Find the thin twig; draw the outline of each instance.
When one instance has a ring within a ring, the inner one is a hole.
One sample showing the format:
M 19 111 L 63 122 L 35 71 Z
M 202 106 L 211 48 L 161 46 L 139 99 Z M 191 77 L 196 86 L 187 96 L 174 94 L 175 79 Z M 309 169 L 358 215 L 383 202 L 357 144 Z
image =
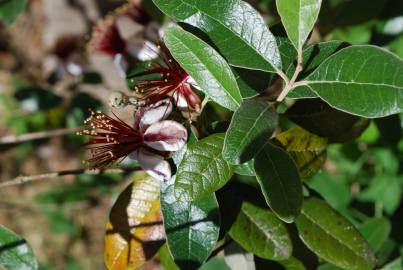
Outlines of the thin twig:
M 17 135 L 9 135 L 1 137 L 0 138 L 0 145 L 11 144 L 26 142 L 28 141 L 41 139 L 59 136 L 62 136 L 74 133 L 82 129 L 82 128 L 78 127 L 76 128 L 66 128 L 53 130 L 36 132 Z
M 0 182 L 0 189 L 3 188 L 23 184 L 30 182 L 39 181 L 37 180 L 53 179 L 58 177 L 70 175 L 89 174 L 100 174 L 123 173 L 130 173 L 139 169 L 117 169 L 119 168 L 114 169 L 96 170 L 92 170 L 84 168 L 79 168 L 81 169 L 67 170 L 61 171 L 41 174 L 24 176 L 22 175 L 7 181 Z
M 292 77 L 288 83 L 286 81 L 286 85 L 283 90 L 278 97 L 277 100 L 279 102 L 283 101 L 283 100 L 291 90 L 295 88 L 296 81 L 298 77 L 298 76 L 303 69 L 302 63 L 303 59 L 303 53 L 302 48 L 298 48 L 298 52 L 297 63 L 296 69 Z

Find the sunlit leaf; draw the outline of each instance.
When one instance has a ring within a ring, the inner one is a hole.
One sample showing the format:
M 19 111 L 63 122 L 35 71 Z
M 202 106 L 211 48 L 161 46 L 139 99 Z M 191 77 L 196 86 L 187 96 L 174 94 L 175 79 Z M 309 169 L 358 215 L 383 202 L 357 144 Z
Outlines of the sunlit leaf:
M 241 0 L 229 0 L 225 1 L 207 0 L 200 1 L 188 0 L 153 0 L 156 5 L 165 13 L 172 17 L 177 21 L 186 23 L 198 28 L 205 32 L 220 52 L 228 61 L 232 65 L 239 67 L 268 71 L 272 72 L 281 68 L 281 62 L 279 53 L 274 36 L 270 32 L 265 21 L 257 11 L 252 8 L 249 4 Z
M 162 216 L 160 207 L 159 192 L 160 191 L 159 182 L 144 173 L 139 173 L 134 180 L 119 196 L 111 210 L 108 222 L 106 228 L 104 257 L 105 263 L 109 270 L 130 270 L 137 269 L 154 256 L 165 241 L 165 234 L 162 222 Z
M 0 269 L 11 270 L 34 270 L 38 269 L 38 264 L 31 248 L 25 240 L 13 232 L 4 227 L 5 226 L 0 225 Z
M 232 176 L 233 170 L 229 163 L 222 158 L 222 149 L 224 141 L 224 134 L 214 134 L 189 146 L 178 168 L 177 174 L 174 186 L 175 192 L 175 196 L 182 201 L 196 200 L 214 192 L 223 186 L 230 178 Z

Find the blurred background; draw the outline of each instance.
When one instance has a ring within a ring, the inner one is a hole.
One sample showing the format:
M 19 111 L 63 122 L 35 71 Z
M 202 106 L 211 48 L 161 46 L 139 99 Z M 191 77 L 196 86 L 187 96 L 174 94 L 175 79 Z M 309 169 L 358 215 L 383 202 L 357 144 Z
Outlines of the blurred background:
M 86 48 L 97 21 L 128 1 L 107 0 L 0 0 L 0 184 L 22 175 L 34 175 L 83 168 L 84 152 L 82 146 L 85 140 L 74 134 L 88 115 L 88 108 L 102 108 L 107 104 L 109 95 L 114 91 L 128 91 L 126 81 L 121 77 L 112 57 Z M 36 181 L 21 185 L 0 188 L 0 223 L 26 238 L 34 250 L 42 270 L 61 269 L 75 270 L 84 269 L 105 269 L 103 261 L 103 248 L 104 230 L 110 208 L 115 197 L 129 182 L 127 174 L 78 174 Z M 380 260 L 385 263 L 399 258 L 403 252 L 403 212 L 402 201 L 403 179 L 403 142 L 402 135 L 403 119 L 400 114 L 370 122 L 367 129 L 358 138 L 343 144 L 334 144 L 329 147 L 328 158 L 323 171 L 315 176 L 308 185 L 324 197 L 329 203 L 357 225 L 365 237 L 371 233 L 371 224 L 381 224 L 386 229 L 380 245 L 377 241 L 376 251 Z M 311 37 L 311 43 L 333 39 L 346 41 L 352 44 L 377 44 L 403 57 L 403 0 L 325 0 L 323 5 L 318 24 Z M 134 42 L 144 42 L 150 21 L 162 22 L 166 19 L 153 8 L 151 0 L 130 2 L 140 8 L 140 18 L 131 35 L 135 37 Z M 272 0 L 248 0 L 263 15 L 271 27 L 280 21 Z M 143 269 L 159 269 L 155 262 L 150 262 Z M 17 137 L 22 134 L 32 134 L 27 137 Z

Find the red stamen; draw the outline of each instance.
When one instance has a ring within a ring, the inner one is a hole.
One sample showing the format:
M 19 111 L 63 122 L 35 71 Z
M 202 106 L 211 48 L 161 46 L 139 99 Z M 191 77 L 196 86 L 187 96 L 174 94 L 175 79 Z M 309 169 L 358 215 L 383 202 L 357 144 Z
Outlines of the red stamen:
M 155 74 L 160 76 L 160 79 L 156 79 L 144 80 L 137 82 L 136 86 L 134 87 L 135 95 L 138 99 L 145 101 L 147 105 L 156 103 L 167 96 L 173 96 L 175 93 L 180 94 L 185 98 L 191 109 L 198 110 L 201 102 L 198 96 L 192 90 L 189 83 L 185 82 L 189 79 L 188 73 L 174 60 L 166 46 L 159 46 L 160 50 L 159 56 L 163 63 L 153 62 L 151 64 L 154 68 L 134 75 L 132 78 L 140 77 L 141 76 Z
M 87 161 L 91 168 L 101 169 L 118 161 L 123 159 L 133 152 L 139 149 L 143 144 L 143 135 L 141 131 L 130 126 L 121 120 L 115 115 L 116 119 L 110 117 L 99 111 L 97 112 L 91 112 L 91 116 L 84 122 L 91 127 L 91 130 L 85 130 L 78 134 L 83 135 L 87 135 L 94 138 L 86 144 L 90 151 L 91 156 Z

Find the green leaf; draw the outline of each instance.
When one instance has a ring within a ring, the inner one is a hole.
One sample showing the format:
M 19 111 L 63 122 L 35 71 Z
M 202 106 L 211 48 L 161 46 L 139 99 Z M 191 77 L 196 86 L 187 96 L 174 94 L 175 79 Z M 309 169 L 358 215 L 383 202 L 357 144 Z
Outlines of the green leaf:
M 160 248 L 159 253 L 159 258 L 161 265 L 161 267 L 162 265 L 164 270 L 180 270 L 178 266 L 176 265 L 168 248 L 167 244 L 165 244 Z
M 250 176 L 255 176 L 254 168 L 253 167 L 254 161 L 252 160 L 248 161 L 250 162 L 245 163 L 235 166 L 234 167 L 234 173 L 239 174 L 237 175 Z
M 395 212 L 398 207 L 400 203 L 402 192 L 400 181 L 398 177 L 394 175 L 380 174 L 373 178 L 370 183 L 369 187 L 360 193 L 359 199 L 362 201 L 369 201 L 374 202 L 380 206 L 385 209 L 386 213 L 391 215 Z M 379 196 L 380 193 L 383 196 Z
M 309 88 L 315 92 L 325 101 L 331 106 L 348 113 L 370 118 L 381 117 L 401 112 L 403 108 L 403 62 L 400 58 L 385 50 L 378 47 L 369 46 L 352 46 L 341 50 L 322 63 L 306 80 Z
M 310 74 L 324 61 L 329 57 L 338 51 L 350 45 L 346 42 L 338 41 L 329 41 L 316 44 L 310 46 L 303 51 L 303 58 L 302 63 L 303 69 L 301 73 L 299 74 L 298 79 L 299 80 L 306 77 Z M 295 89 L 290 92 L 287 96 L 289 98 L 310 98 L 317 97 L 317 94 L 311 90 L 308 86 L 303 86 Z M 287 69 L 286 74 L 291 78 L 295 71 L 296 67 L 296 63 L 294 61 L 294 65 L 292 65 Z
M 214 134 L 189 146 L 178 168 L 175 184 L 174 185 L 176 198 L 186 201 L 191 200 L 196 200 L 205 196 L 221 188 L 232 176 L 233 170 L 229 163 L 222 158 L 222 149 L 224 141 L 224 134 Z
M 224 260 L 221 258 L 217 256 L 212 258 L 201 267 L 200 270 L 218 270 L 216 269 L 223 270 L 231 270 Z
M 339 267 L 350 270 L 367 270 L 374 268 L 376 260 L 366 241 L 354 227 L 354 226 L 323 201 L 316 198 L 305 199 L 301 214 L 296 221 L 297 228 L 301 239 L 311 250 L 321 258 Z
M 254 97 L 258 95 L 269 88 L 269 85 L 275 74 L 258 70 L 254 70 L 239 68 L 231 68 L 236 78 L 241 94 L 243 98 L 247 98 Z
M 200 86 L 202 91 L 211 99 L 224 107 L 234 111 L 238 108 L 242 100 L 236 80 L 230 68 L 224 59 L 211 47 L 206 43 L 192 34 L 176 27 L 172 27 L 167 29 L 164 36 L 164 40 L 172 55 Z
M 10 24 L 14 22 L 18 16 L 25 8 L 27 1 L 28 0 L 4 0 L 0 1 L 0 21 L 2 21 L 6 23 L 6 24 Z
M 379 251 L 383 244 L 387 239 L 391 231 L 391 225 L 389 221 L 385 218 L 373 218 L 369 220 L 368 220 L 359 227 L 359 230 L 368 242 L 373 251 L 375 252 Z
M 277 127 L 278 117 L 276 113 L 268 103 L 256 100 L 247 100 L 242 103 L 240 108 L 233 115 L 231 123 L 226 134 L 223 150 L 223 158 L 232 164 L 241 164 L 251 160 L 264 145 Z
M 328 139 L 329 143 L 342 143 L 349 142 L 359 137 L 368 126 L 370 121 L 367 119 L 346 113 L 335 109 L 331 107 L 326 103 L 320 99 L 314 98 L 316 99 L 302 99 L 298 101 L 286 111 L 285 115 L 300 126 L 314 134 Z
M 33 252 L 31 248 L 24 239 L 19 236 L 13 232 L 4 227 L 5 226 L 0 225 L 0 268 L 4 267 L 4 269 L 9 270 L 19 270 L 23 269 L 30 270 L 38 269 L 38 264 L 36 260 Z
M 402 269 L 403 261 L 401 257 L 400 257 L 396 259 L 383 267 L 381 270 L 400 270 Z
M 311 133 L 299 127 L 294 127 L 276 136 L 274 140 L 279 142 L 284 149 L 289 153 L 295 162 L 298 168 L 301 177 L 306 179 L 310 177 L 321 169 L 323 165 L 326 160 L 326 154 L 327 140 Z
M 174 186 L 170 183 L 161 183 L 161 204 L 168 246 L 174 260 L 180 269 L 197 269 L 208 257 L 212 251 L 218 239 L 220 223 L 220 218 L 218 204 L 215 195 L 212 193 L 199 200 L 191 202 L 181 202 L 176 199 L 174 195 Z
M 187 0 L 153 0 L 156 5 L 164 12 L 177 21 L 186 23 L 198 28 L 205 32 L 209 38 L 231 65 L 246 68 L 273 72 L 281 68 L 281 61 L 275 38 L 269 30 L 265 21 L 258 12 L 251 7 L 248 3 L 240 0 L 229 0 L 225 1 L 205 0 L 201 1 Z
M 297 49 L 302 48 L 309 34 L 314 26 L 318 16 L 320 9 L 322 0 L 276 0 L 277 9 L 281 17 L 282 22 L 287 32 L 289 38 L 295 47 Z
M 299 175 L 298 169 L 293 160 L 287 152 L 280 148 L 267 142 L 263 149 L 259 152 L 255 158 L 254 169 L 259 183 L 267 203 L 273 211 L 276 214 L 284 221 L 289 223 L 294 221 L 295 219 L 300 213 L 303 198 L 302 185 Z
M 277 262 L 280 263 L 285 269 L 286 270 L 306 270 L 306 269 L 303 263 L 297 259 L 293 257 L 291 257 L 287 260 Z
M 284 260 L 289 258 L 292 252 L 292 243 L 284 224 L 272 213 L 269 210 L 260 208 L 248 202 L 244 202 L 236 220 L 230 230 L 230 236 L 241 246 L 246 250 L 264 259 L 279 260 Z

